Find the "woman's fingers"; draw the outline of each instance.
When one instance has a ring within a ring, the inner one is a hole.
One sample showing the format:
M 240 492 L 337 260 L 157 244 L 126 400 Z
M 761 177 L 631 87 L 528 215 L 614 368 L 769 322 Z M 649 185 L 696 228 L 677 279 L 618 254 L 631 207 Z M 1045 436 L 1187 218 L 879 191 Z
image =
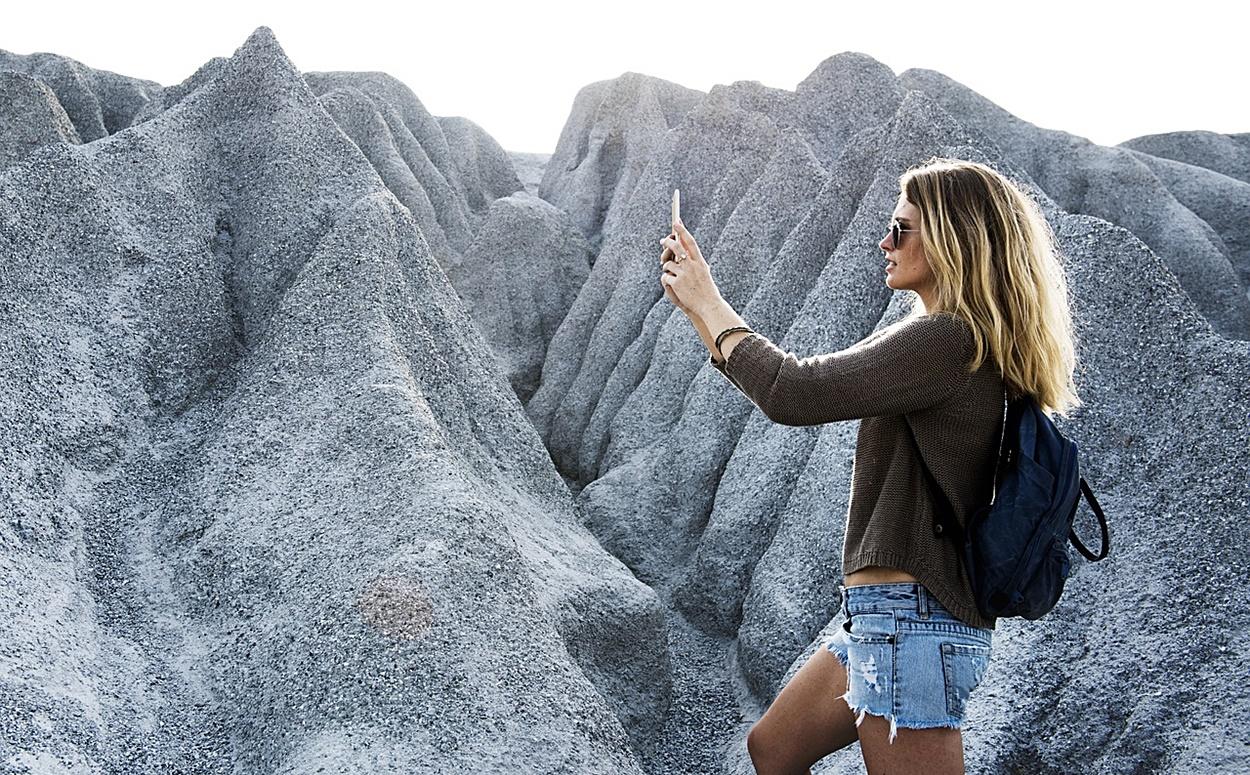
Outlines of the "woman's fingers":
M 661 255 L 660 259 L 662 268 L 668 269 L 667 264 L 669 262 L 678 263 L 677 257 L 672 248 L 666 246 Z
M 685 308 L 680 299 L 672 287 L 671 282 L 677 278 L 674 268 L 669 266 L 669 262 L 676 264 L 675 256 L 671 247 L 666 246 L 661 255 L 662 272 L 660 280 L 664 295 L 672 304 L 684 312 Z M 666 277 L 672 279 L 668 281 L 665 280 Z
M 693 237 L 686 228 L 681 220 L 679 219 L 673 223 L 673 231 L 678 241 L 679 249 L 689 256 L 697 256 L 701 258 L 701 254 Z
M 690 257 L 691 253 L 683 242 L 679 240 L 678 228 L 675 223 L 674 231 L 659 241 L 664 247 L 660 257 L 663 271 L 661 278 L 661 284 L 664 289 L 664 295 L 676 306 L 684 312 L 687 310 L 672 285 L 678 278 L 677 271 L 678 265 L 682 259 Z M 689 241 L 693 243 L 692 237 Z
M 664 245 L 674 253 L 680 255 L 684 258 L 690 254 L 688 250 L 680 243 L 675 239 L 671 237 L 666 237 L 660 241 Z

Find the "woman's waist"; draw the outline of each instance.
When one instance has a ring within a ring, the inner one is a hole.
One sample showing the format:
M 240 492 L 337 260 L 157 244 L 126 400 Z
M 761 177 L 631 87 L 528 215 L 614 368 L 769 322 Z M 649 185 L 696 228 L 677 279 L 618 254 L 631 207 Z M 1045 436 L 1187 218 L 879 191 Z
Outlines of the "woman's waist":
M 879 566 L 870 566 L 845 575 L 843 585 L 847 587 L 871 584 L 908 582 L 915 583 L 920 582 L 914 576 L 898 569 Z
M 849 616 L 858 613 L 883 613 L 893 610 L 912 612 L 923 618 L 936 618 L 957 620 L 921 582 L 882 582 L 878 583 L 851 585 L 839 584 L 843 612 Z

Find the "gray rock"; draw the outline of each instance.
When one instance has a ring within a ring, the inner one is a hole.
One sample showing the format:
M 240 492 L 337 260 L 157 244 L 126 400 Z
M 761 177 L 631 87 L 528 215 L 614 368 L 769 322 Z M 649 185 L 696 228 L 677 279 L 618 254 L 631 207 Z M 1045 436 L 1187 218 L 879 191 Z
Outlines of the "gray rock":
M 467 196 L 441 125 L 406 86 L 385 73 L 307 73 L 304 77 L 327 110 L 369 159 L 386 185 L 413 214 L 441 264 L 452 253 L 462 253 L 472 238 L 473 223 Z
M 493 201 L 487 219 L 461 262 L 447 268 L 448 278 L 470 309 L 474 310 L 474 321 L 486 339 L 513 389 L 522 402 L 528 401 L 538 388 L 548 346 L 589 274 L 590 245 L 560 209 L 524 191 Z
M 487 209 L 495 200 L 523 189 L 511 155 L 504 151 L 498 143 L 477 124 L 463 117 L 437 117 L 444 132 L 457 169 L 457 178 L 464 183 L 469 206 L 476 211 Z
M 223 57 L 214 57 L 201 66 L 190 76 L 179 84 L 163 88 L 153 99 L 143 105 L 136 114 L 132 123 L 137 124 L 148 120 L 179 103 L 186 97 L 220 76 L 224 68 L 228 67 L 230 60 Z
M 1240 285 L 1250 295 L 1250 183 L 1203 168 L 1165 158 L 1134 152 L 1138 159 L 1147 166 L 1177 200 L 1211 228 L 1206 238 L 1219 250 L 1227 255 L 1240 280 Z
M 530 193 L 537 195 L 538 191 L 546 167 L 552 154 L 516 152 L 508 152 L 516 173 L 525 190 Z
M 379 771 L 641 772 L 636 758 L 667 706 L 669 666 L 663 613 L 654 594 L 594 542 L 486 343 L 436 261 L 411 212 L 384 186 L 369 159 L 332 120 L 266 28 L 259 28 L 238 51 L 175 103 L 142 124 L 81 146 L 52 144 L 0 172 L 0 302 L 1 475 L 6 496 L 0 546 L 6 595 L 1 598 L 0 726 L 6 765 L 115 773 Z
M 657 140 L 668 130 L 681 125 L 692 107 L 704 99 L 703 93 L 633 72 L 609 81 L 593 83 L 579 91 L 555 151 L 545 170 L 539 194 L 569 212 L 598 249 L 650 155 L 659 148 Z M 755 81 L 742 81 L 726 86 L 717 86 L 707 98 L 725 109 L 765 115 L 776 127 L 796 131 L 822 165 L 835 159 L 844 141 L 867 125 L 875 125 L 887 120 L 903 95 L 891 70 L 866 55 L 849 52 L 825 59 L 793 92 L 767 87 Z
M 162 86 L 152 81 L 133 78 L 102 70 L 92 69 L 68 57 L 42 52 L 25 55 L 19 55 L 0 49 L 0 71 L 12 71 L 22 73 L 41 81 L 54 93 L 83 142 L 89 142 L 124 129 L 135 122 L 135 117 L 151 102 L 161 100 Z
M 25 159 L 36 149 L 52 143 L 79 144 L 81 141 L 76 130 L 53 92 L 43 82 L 24 74 L 8 71 L 0 71 L 0 168 Z
M 1121 143 L 1118 147 L 1127 148 L 1155 156 L 1209 169 L 1250 184 L 1250 133 L 1224 134 L 1206 131 L 1186 131 L 1141 136 Z
M 845 52 L 824 60 L 795 89 L 796 114 L 795 125 L 802 129 L 815 154 L 826 166 L 835 160 L 848 140 L 868 128 L 884 126 L 889 122 L 906 93 L 888 67 L 869 56 L 853 52 Z
M 680 122 L 684 116 L 702 97 L 702 93 L 665 81 L 633 73 L 627 73 L 615 79 L 590 84 L 579 91 L 539 188 L 539 195 L 567 212 L 597 251 L 602 241 L 602 234 L 615 224 L 620 209 L 629 198 L 636 180 L 667 130 Z

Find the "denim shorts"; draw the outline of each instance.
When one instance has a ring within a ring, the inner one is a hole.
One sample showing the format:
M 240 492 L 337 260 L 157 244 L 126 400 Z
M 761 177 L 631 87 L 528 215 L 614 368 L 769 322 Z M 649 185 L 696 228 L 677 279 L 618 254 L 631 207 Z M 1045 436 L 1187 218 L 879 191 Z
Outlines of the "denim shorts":
M 847 692 L 842 696 L 861 723 L 866 712 L 891 720 L 889 743 L 894 741 L 898 728 L 960 727 L 970 694 L 980 682 L 989 663 L 992 630 L 970 626 L 949 613 L 923 585 L 915 582 L 838 586 L 842 594 L 842 622 L 826 645 L 847 668 Z

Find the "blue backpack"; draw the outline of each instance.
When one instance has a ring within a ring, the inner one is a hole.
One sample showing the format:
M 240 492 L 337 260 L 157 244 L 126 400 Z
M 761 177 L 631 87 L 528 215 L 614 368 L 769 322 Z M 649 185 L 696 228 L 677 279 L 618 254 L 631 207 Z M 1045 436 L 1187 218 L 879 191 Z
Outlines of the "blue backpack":
M 978 609 L 986 617 L 1021 617 L 1034 621 L 1047 613 L 1057 604 L 1072 565 L 1066 545 L 1070 540 L 1088 560 L 1098 561 L 1108 556 L 1109 534 L 1105 515 L 1079 470 L 1077 444 L 1064 437 L 1029 395 L 1009 401 L 1004 395 L 1004 425 L 990 502 L 972 511 L 963 530 L 954 519 L 952 507 L 921 457 L 921 463 L 931 492 L 937 495 L 935 534 L 952 536 L 969 577 Z M 1101 526 L 1102 550 L 1097 556 L 1089 551 L 1072 528 L 1082 494 L 1087 499 Z M 915 437 L 908 422 L 907 427 L 914 445 Z

